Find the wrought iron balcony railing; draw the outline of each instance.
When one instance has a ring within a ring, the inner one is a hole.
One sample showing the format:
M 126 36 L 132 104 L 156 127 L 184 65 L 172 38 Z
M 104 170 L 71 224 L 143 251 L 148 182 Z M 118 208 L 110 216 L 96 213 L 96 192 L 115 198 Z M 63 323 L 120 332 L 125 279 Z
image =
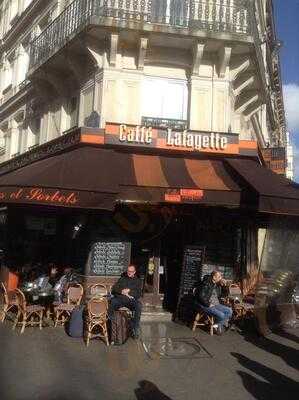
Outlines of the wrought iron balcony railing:
M 138 29 L 150 30 L 152 24 L 184 29 L 189 29 L 193 34 L 197 30 L 202 30 L 214 32 L 251 35 L 251 28 L 249 7 L 251 2 L 247 0 L 75 0 L 31 43 L 30 62 L 30 68 L 37 67 L 48 59 L 60 49 L 78 33 L 91 23 L 92 16 L 99 18 L 99 23 L 106 24 L 109 19 L 115 24 L 120 23 L 123 28 L 126 22 L 137 24 Z

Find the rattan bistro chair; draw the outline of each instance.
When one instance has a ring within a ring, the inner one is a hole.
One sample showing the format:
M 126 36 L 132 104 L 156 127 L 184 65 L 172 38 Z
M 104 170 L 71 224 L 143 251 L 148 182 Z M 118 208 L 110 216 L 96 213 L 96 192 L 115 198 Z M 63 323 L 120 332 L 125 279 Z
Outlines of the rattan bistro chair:
M 97 283 L 99 284 L 94 284 L 88 287 L 89 294 L 90 298 L 107 296 L 109 292 L 107 286 L 103 284 Z
M 196 327 L 199 326 L 204 326 L 208 327 L 210 335 L 213 336 L 213 332 L 214 326 L 213 328 L 214 322 L 214 317 L 207 314 L 204 310 L 200 310 L 196 315 L 193 323 L 192 330 L 193 331 L 195 331 Z
M 108 334 L 107 327 L 107 319 L 108 303 L 106 298 L 102 297 L 93 297 L 87 304 L 87 312 L 85 322 L 85 338 L 86 344 L 88 347 L 90 339 L 97 338 L 97 337 L 101 338 L 105 340 L 107 346 L 109 346 Z
M 8 294 L 7 290 L 3 282 L 2 281 L 0 287 L 1 297 L 2 309 L 0 312 L 1 317 L 0 318 L 0 322 L 4 322 L 8 312 L 15 308 L 16 312 L 18 308 L 18 300 L 16 296 L 15 292 L 11 292 Z
M 57 305 L 55 303 L 54 308 L 54 324 L 55 328 L 59 323 L 63 325 L 70 316 L 72 312 L 76 306 L 80 305 L 83 295 L 83 286 L 78 283 L 74 283 L 69 286 L 67 293 L 67 302 L 65 303 L 61 303 Z
M 31 325 L 29 326 L 34 326 L 38 325 L 40 329 L 42 329 L 43 317 L 44 317 L 45 307 L 40 305 L 27 305 L 26 299 L 24 294 L 21 290 L 17 289 L 15 291 L 17 297 L 18 305 L 18 312 L 13 327 L 14 330 L 19 323 L 22 327 L 21 328 L 21 335 L 24 331 L 26 326 Z
M 198 327 L 196 326 L 203 326 L 208 327 L 210 335 L 213 336 L 214 323 L 214 317 L 207 314 L 203 309 L 199 309 L 196 314 L 195 317 L 192 327 L 192 331 L 196 331 L 194 330 Z M 193 295 L 195 294 L 195 290 L 196 290 L 194 287 L 193 291 Z

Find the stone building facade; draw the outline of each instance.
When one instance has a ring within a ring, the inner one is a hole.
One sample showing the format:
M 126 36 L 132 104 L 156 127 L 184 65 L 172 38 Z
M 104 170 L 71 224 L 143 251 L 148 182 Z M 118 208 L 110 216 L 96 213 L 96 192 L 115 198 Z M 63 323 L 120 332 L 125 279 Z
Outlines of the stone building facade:
M 103 128 L 109 123 L 140 125 L 146 124 L 179 127 L 199 131 L 237 133 L 241 140 L 256 140 L 259 148 L 285 146 L 285 122 L 278 51 L 279 44 L 275 35 L 272 1 L 266 0 L 86 0 L 2 0 L 0 7 L 0 163 L 8 160 L 62 135 L 75 127 L 88 126 Z

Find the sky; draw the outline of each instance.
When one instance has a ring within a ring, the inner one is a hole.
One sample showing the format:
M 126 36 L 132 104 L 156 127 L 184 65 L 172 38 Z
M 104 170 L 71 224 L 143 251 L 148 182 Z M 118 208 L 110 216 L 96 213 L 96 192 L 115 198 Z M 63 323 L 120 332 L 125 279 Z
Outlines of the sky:
M 282 71 L 282 75 L 284 98 L 288 128 L 291 136 L 291 140 L 294 147 L 295 181 L 299 183 L 299 0 L 273 0 L 276 26 L 277 38 L 283 42 L 280 52 L 280 56 Z

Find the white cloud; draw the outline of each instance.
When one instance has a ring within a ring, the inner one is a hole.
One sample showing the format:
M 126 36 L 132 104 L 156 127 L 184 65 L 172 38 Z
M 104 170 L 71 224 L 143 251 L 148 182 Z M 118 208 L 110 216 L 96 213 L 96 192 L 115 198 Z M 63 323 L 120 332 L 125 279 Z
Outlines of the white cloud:
M 290 131 L 291 135 L 295 133 L 299 134 L 299 84 L 291 83 L 292 84 L 287 84 L 283 86 L 284 99 L 288 129 Z

